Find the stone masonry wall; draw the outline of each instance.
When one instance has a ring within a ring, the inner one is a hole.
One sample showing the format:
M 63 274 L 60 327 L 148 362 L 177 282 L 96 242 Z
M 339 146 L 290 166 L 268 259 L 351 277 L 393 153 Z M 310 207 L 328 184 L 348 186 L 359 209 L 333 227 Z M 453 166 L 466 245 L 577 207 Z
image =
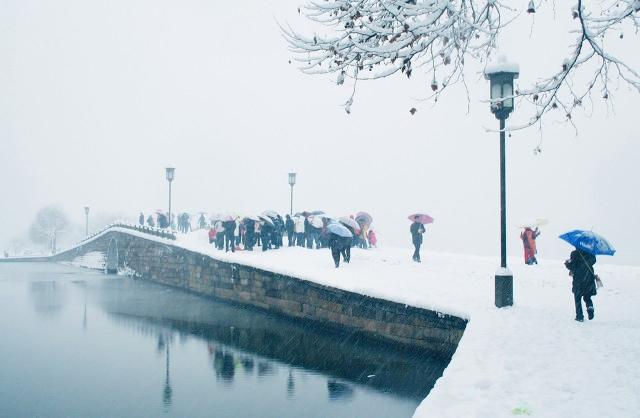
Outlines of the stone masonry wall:
M 290 317 L 316 321 L 332 326 L 365 333 L 371 336 L 434 351 L 448 356 L 454 352 L 466 326 L 466 321 L 460 318 L 346 291 L 291 277 L 238 264 L 224 262 L 174 246 L 168 239 L 165 244 L 117 231 L 109 231 L 97 239 L 50 258 L 51 262 L 69 260 L 92 251 L 106 252 L 111 238 L 118 241 L 119 267 L 133 270 L 137 276 L 143 279 L 195 292 L 199 294 L 254 307 Z

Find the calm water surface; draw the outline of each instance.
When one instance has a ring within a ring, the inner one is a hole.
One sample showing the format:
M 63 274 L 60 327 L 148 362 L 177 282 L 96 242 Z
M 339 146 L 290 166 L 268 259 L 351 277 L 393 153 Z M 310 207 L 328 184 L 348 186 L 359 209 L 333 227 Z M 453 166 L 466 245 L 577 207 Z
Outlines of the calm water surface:
M 409 417 L 443 371 L 446 361 L 421 352 L 412 352 L 349 334 L 327 330 L 311 324 L 288 320 L 247 309 L 214 301 L 143 281 L 60 265 L 40 263 L 0 263 L 0 417 L 145 417 L 149 416 L 273 418 L 304 417 Z

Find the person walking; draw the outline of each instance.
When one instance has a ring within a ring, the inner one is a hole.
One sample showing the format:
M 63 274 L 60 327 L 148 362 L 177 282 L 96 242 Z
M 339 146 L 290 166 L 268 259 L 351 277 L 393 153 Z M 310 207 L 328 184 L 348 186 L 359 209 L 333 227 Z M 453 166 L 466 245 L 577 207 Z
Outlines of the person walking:
M 145 218 L 143 213 L 141 212 L 140 212 L 138 221 L 141 226 L 144 226 L 145 222 Z
M 215 242 L 217 233 L 214 227 L 212 226 L 208 232 L 209 244 L 213 244 Z
M 277 215 L 277 218 L 272 218 L 274 225 L 274 229 L 272 235 L 272 241 L 274 245 L 275 249 L 279 249 L 283 244 L 283 235 L 285 231 L 285 225 L 284 221 L 280 215 Z
M 368 234 L 368 238 L 369 246 L 377 248 L 377 237 L 373 229 L 370 229 Z
M 169 227 L 169 223 L 167 215 L 166 215 L 163 213 L 158 213 L 157 216 L 158 222 L 157 220 L 158 226 L 158 227 L 164 229 Z
M 274 227 L 272 223 L 267 221 L 261 221 L 261 232 L 262 250 L 263 252 L 271 249 L 272 236 L 274 231 Z
M 288 246 L 290 247 L 295 245 L 295 224 L 293 220 L 288 213 L 286 216 L 285 225 L 288 241 Z
M 225 234 L 225 229 L 223 225 L 222 221 L 219 220 L 215 222 L 216 236 L 216 248 L 219 250 L 223 250 L 224 248 Z
M 328 243 L 336 268 L 338 268 L 340 263 L 340 257 L 342 253 L 344 260 L 348 263 L 350 259 L 350 255 L 351 237 L 343 237 L 334 233 L 330 232 L 328 238 Z
M 148 226 L 151 227 L 155 227 L 155 223 L 154 219 L 152 215 L 149 215 L 146 221 Z
M 593 302 L 591 298 L 597 294 L 596 287 L 596 277 L 593 267 L 596 262 L 596 256 L 577 248 L 571 252 L 569 259 L 565 261 L 565 265 L 572 279 L 572 290 L 574 297 L 576 315 L 575 320 L 581 322 L 584 320 L 581 298 L 585 303 L 589 320 L 594 319 L 595 312 Z
M 300 216 L 294 216 L 295 222 L 294 220 L 295 226 L 295 231 L 296 239 L 295 237 L 296 245 L 300 247 L 304 247 L 305 245 L 305 234 L 304 236 L 305 228 L 305 221 L 304 217 Z
M 240 220 L 238 222 L 238 235 L 236 239 L 236 245 L 239 246 L 240 244 L 244 244 L 246 246 L 245 242 L 246 238 L 246 227 L 245 223 Z
M 235 236 L 236 224 L 234 220 L 228 220 L 224 222 L 223 221 L 223 225 L 225 237 L 225 252 L 228 252 L 230 250 L 235 253 Z
M 425 229 L 424 225 L 416 220 L 410 225 L 410 232 L 412 236 L 412 240 L 415 250 L 413 256 L 413 261 L 417 262 L 421 262 L 420 255 L 420 248 L 423 241 L 423 234 L 425 233 Z
M 198 221 L 199 229 L 205 229 L 206 227 L 206 222 L 205 217 L 203 213 L 201 213 L 199 218 Z
M 520 235 L 520 237 L 523 242 L 525 264 L 530 265 L 534 264 L 538 264 L 535 255 L 537 252 L 535 240 L 540 235 L 540 231 L 537 227 L 533 231 L 531 227 L 526 227 Z
M 255 221 L 251 219 L 245 219 L 245 239 L 244 244 L 245 250 L 253 251 L 254 242 L 255 228 Z

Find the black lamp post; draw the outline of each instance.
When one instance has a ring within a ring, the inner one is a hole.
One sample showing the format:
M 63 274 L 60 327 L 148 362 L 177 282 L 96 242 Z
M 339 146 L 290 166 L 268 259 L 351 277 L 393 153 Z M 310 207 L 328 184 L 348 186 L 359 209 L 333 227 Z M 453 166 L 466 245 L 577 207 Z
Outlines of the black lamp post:
M 89 233 L 88 232 L 89 220 L 89 216 L 90 206 L 84 206 L 85 216 L 85 237 L 88 237 Z
M 294 215 L 293 214 L 293 186 L 295 186 L 297 173 L 288 173 L 288 182 L 291 188 L 290 208 L 290 216 Z
M 175 173 L 175 168 L 171 167 L 167 167 L 166 169 L 165 167 L 166 173 L 166 178 L 169 184 L 169 200 L 168 219 L 167 221 L 169 225 L 169 228 L 171 228 L 171 186 L 173 179 L 174 181 Z
M 514 108 L 514 97 L 513 80 L 519 77 L 519 65 L 507 62 L 502 56 L 497 63 L 488 65 L 485 71 L 485 78 L 490 80 L 491 111 L 500 122 L 500 211 L 501 233 L 501 266 L 497 271 L 495 277 L 495 305 L 499 308 L 513 305 L 513 275 L 507 267 L 506 234 L 506 191 L 505 168 L 505 121 Z

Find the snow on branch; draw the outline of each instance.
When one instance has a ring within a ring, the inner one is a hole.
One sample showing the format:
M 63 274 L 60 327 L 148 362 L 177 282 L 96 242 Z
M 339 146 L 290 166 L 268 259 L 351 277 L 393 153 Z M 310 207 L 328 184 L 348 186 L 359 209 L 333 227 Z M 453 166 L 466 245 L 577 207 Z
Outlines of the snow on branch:
M 512 7 L 513 2 L 503 2 L 499 0 L 309 0 L 308 4 L 299 10 L 309 19 L 323 27 L 327 34 L 305 35 L 288 26 L 280 27 L 302 72 L 309 74 L 333 74 L 337 84 L 343 84 L 346 79 L 369 80 L 403 74 L 410 79 L 415 68 L 419 68 L 430 75 L 432 96 L 435 100 L 451 84 L 464 80 L 466 62 L 473 60 L 485 64 L 496 49 L 499 38 L 508 25 L 536 12 L 534 1 L 522 1 L 517 4 L 525 9 L 521 10 Z M 640 75 L 623 58 L 612 53 L 607 47 L 609 38 L 623 38 L 622 26 L 630 27 L 637 33 L 640 26 L 640 0 L 603 0 L 587 2 L 578 0 L 577 4 L 565 10 L 573 16 L 576 25 L 570 31 L 576 35 L 565 60 L 541 79 L 515 92 L 515 97 L 531 104 L 534 111 L 529 121 L 513 129 L 523 128 L 536 124 L 550 110 L 562 108 L 570 121 L 572 112 L 596 88 L 604 99 L 610 97 L 610 82 L 618 77 L 640 93 Z M 355 87 L 344 107 L 349 112 L 356 91 Z M 575 81 L 589 78 L 587 82 L 580 84 Z

